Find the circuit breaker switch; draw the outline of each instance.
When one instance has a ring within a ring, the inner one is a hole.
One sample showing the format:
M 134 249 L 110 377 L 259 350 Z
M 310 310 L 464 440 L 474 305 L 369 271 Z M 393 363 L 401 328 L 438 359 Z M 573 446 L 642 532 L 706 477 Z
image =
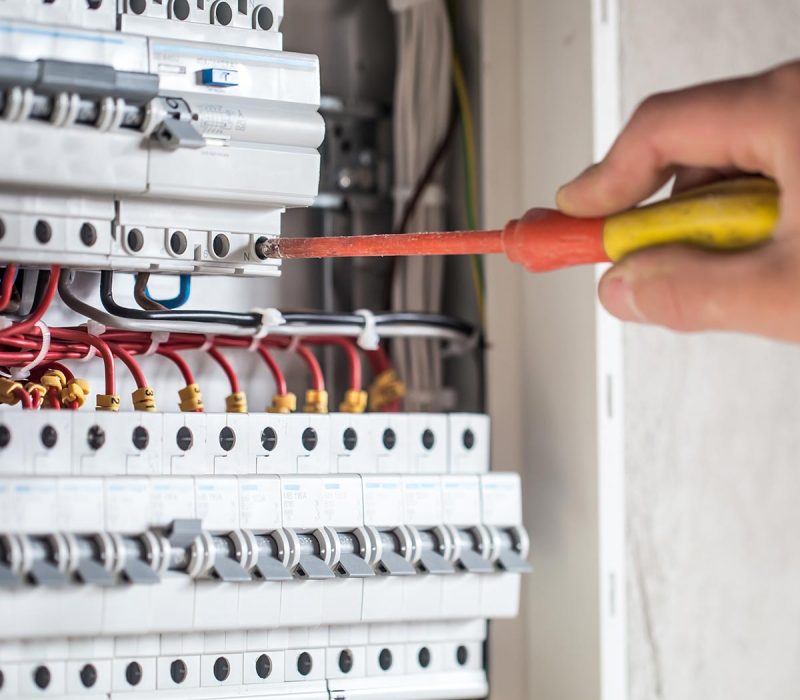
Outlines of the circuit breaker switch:
M 106 568 L 104 561 L 104 553 L 96 539 L 87 537 L 77 536 L 66 534 L 65 537 L 72 555 L 73 569 L 76 578 L 85 584 L 100 586 L 110 586 L 115 583 L 115 579 L 111 572 Z
M 453 559 L 459 568 L 469 573 L 476 574 L 492 573 L 496 570 L 490 561 L 479 553 L 479 541 L 474 530 L 461 530 L 452 528 L 456 545 Z
M 67 562 L 69 557 L 68 546 L 63 537 L 54 534 L 45 536 L 25 537 L 20 538 L 23 551 L 23 572 L 34 584 L 56 588 L 65 586 L 68 582 Z
M 275 540 L 268 535 L 255 535 L 246 531 L 241 531 L 241 535 L 246 538 L 252 537 L 252 549 L 255 560 L 252 568 L 253 572 L 257 577 L 267 581 L 284 581 L 293 579 L 291 572 L 280 559 L 278 553 L 278 546 Z
M 12 535 L 0 535 L 0 587 L 16 587 L 22 583 L 22 578 L 20 572 L 22 553 L 22 548 L 18 536 Z
M 241 564 L 236 545 L 232 538 L 228 536 L 215 536 L 209 536 L 209 549 L 213 550 L 211 572 L 214 578 L 229 582 L 245 582 L 253 579 Z
M 339 560 L 336 571 L 339 576 L 353 578 L 365 578 L 374 576 L 375 574 L 373 570 L 365 558 L 360 555 L 361 547 L 357 535 L 350 532 L 339 532 L 337 535 L 339 542 L 340 549 Z
M 529 541 L 528 536 L 524 529 L 517 527 L 498 530 L 497 535 L 501 545 L 497 563 L 500 568 L 508 572 L 519 573 L 527 573 L 531 571 L 531 567 L 525 559 L 529 550 Z
M 436 528 L 432 530 L 420 530 L 416 531 L 420 541 L 419 558 L 417 564 L 418 568 L 424 572 L 435 575 L 446 575 L 455 573 L 455 568 L 446 555 L 451 555 L 454 547 L 450 533 L 442 528 Z
M 123 579 L 133 584 L 153 585 L 160 583 L 160 578 L 156 570 L 151 564 L 155 559 L 154 554 L 161 551 L 158 540 L 151 533 L 147 533 L 141 537 L 131 537 L 112 534 L 111 539 L 114 544 L 115 556 L 115 569 Z
M 399 576 L 415 575 L 417 571 L 414 566 L 404 555 L 411 552 L 410 536 L 406 528 L 399 527 L 392 531 L 380 531 L 381 553 L 377 568 L 379 572 L 386 575 Z
M 295 572 L 299 577 L 311 580 L 322 580 L 336 577 L 326 560 L 328 554 L 324 548 L 331 543 L 327 542 L 328 534 L 318 530 L 311 534 L 297 534 L 300 547 L 300 556 Z

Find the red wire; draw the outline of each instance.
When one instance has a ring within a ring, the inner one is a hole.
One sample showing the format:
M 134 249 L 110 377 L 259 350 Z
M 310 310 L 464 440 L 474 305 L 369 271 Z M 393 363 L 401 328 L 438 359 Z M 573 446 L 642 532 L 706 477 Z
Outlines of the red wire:
M 13 264 L 9 264 L 6 268 L 0 286 L 0 311 L 4 311 L 7 307 L 11 299 L 15 279 L 17 270 L 17 266 Z
M 143 388 L 148 386 L 145 377 L 141 368 L 131 354 L 119 345 L 108 343 L 112 353 L 120 359 L 130 372 L 138 388 Z
M 51 268 L 47 286 L 40 304 L 26 319 L 0 331 L 0 339 L 15 335 L 21 335 L 28 331 L 32 330 L 44 315 L 51 304 L 56 294 L 58 282 L 60 274 L 60 266 L 54 264 Z
M 355 345 L 351 340 L 341 337 L 325 337 L 310 337 L 303 340 L 304 344 L 334 345 L 344 350 L 347 356 L 351 390 L 360 391 L 363 385 L 362 376 L 362 367 L 360 358 Z
M 50 403 L 51 408 L 59 411 L 62 407 L 60 399 L 58 392 L 55 387 L 48 387 L 48 396 Z
M 72 329 L 58 328 L 51 328 L 51 335 L 53 337 L 68 340 L 94 346 L 100 354 L 104 362 L 105 379 L 105 394 L 116 394 L 116 383 L 114 361 L 114 356 L 108 343 L 98 336 L 92 335 L 85 331 Z M 78 357 L 83 357 L 85 354 Z
M 31 392 L 33 408 L 37 409 L 41 408 L 44 401 L 45 396 L 46 395 L 37 390 Z
M 317 391 L 325 391 L 325 382 L 321 367 L 315 355 L 306 347 L 299 343 L 296 348 L 296 352 L 306 363 L 311 374 L 312 388 Z
M 288 389 L 285 376 L 272 355 L 265 347 L 258 346 L 256 350 L 267 365 L 271 372 L 276 386 L 276 393 L 281 396 L 288 395 Z
M 32 409 L 33 405 L 31 397 L 23 388 L 18 388 L 14 390 L 15 396 L 19 399 L 22 404 L 23 409 Z
M 230 385 L 231 393 L 235 394 L 240 392 L 240 388 L 238 378 L 230 362 L 222 355 L 217 348 L 212 346 L 212 347 L 208 349 L 208 355 L 219 365 L 226 375 Z
M 180 371 L 185 382 L 186 386 L 196 383 L 194 376 L 186 360 L 174 351 L 160 346 L 157 353 L 173 362 Z

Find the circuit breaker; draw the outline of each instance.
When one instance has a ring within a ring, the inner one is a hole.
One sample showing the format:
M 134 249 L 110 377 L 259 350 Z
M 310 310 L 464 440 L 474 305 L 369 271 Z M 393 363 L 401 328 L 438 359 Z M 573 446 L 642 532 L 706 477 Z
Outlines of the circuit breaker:
M 488 692 L 484 650 L 489 620 L 518 614 L 521 577 L 530 570 L 518 476 L 489 471 L 490 421 L 479 413 L 424 413 L 399 411 L 404 387 L 388 364 L 383 339 L 432 335 L 452 344 L 470 340 L 468 330 L 436 315 L 290 312 L 265 307 L 241 311 L 238 297 L 220 297 L 217 309 L 181 308 L 186 300 L 155 300 L 146 285 L 149 275 L 166 274 L 223 279 L 278 276 L 279 261 L 261 258 L 261 241 L 280 235 L 283 211 L 316 202 L 325 125 L 320 113 L 320 67 L 317 57 L 282 50 L 282 0 L 55 0 L 6 0 L 0 3 L 0 309 L 0 435 L 0 697 L 319 698 L 481 698 Z M 276 386 L 268 411 L 252 410 L 227 355 L 265 362 Z M 341 403 L 330 401 L 313 348 L 331 343 L 347 353 L 350 383 Z M 215 362 L 232 384 L 224 413 L 205 409 L 194 358 L 201 355 Z M 144 358 L 173 364 L 184 380 L 176 410 L 162 410 L 164 391 L 144 378 Z M 277 354 L 295 354 L 307 366 L 311 387 L 299 398 L 289 391 Z M 111 283 L 135 275 L 135 307 Z M 361 357 L 369 358 L 375 374 L 369 395 L 361 385 Z M 118 388 L 123 370 L 135 385 L 130 400 Z M 103 388 L 78 377 L 93 367 Z

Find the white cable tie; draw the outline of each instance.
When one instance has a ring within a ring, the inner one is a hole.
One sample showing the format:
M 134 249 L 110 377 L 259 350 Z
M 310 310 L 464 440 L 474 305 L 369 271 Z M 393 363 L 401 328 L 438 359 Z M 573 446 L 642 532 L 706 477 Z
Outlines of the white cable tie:
M 30 370 L 38 366 L 45 358 L 49 352 L 51 341 L 51 336 L 49 328 L 44 322 L 40 320 L 35 324 L 40 330 L 42 338 L 41 346 L 39 351 L 32 361 L 28 364 L 22 367 L 16 368 L 10 368 L 10 376 L 13 380 L 18 381 L 28 379 L 30 375 Z
M 161 345 L 167 343 L 170 337 L 170 332 L 159 331 L 150 333 L 151 339 L 150 345 L 143 355 L 144 356 L 150 356 L 156 353 Z
M 380 345 L 380 336 L 377 329 L 376 319 L 374 313 L 367 309 L 359 309 L 353 313 L 364 318 L 364 325 L 362 330 L 357 339 L 357 343 L 360 348 L 367 351 L 373 351 L 378 349 Z
M 5 317 L 0 317 L 0 330 L 4 330 L 14 325 L 14 324 L 9 318 Z
M 398 13 L 406 11 L 413 8 L 433 1 L 434 0 L 389 0 L 389 7 L 392 12 Z
M 89 344 L 89 348 L 85 356 L 74 361 L 83 363 L 89 361 L 93 359 L 97 356 L 98 351 L 95 345 Z
M 285 349 L 288 352 L 292 353 L 296 352 L 301 342 L 301 337 L 298 335 L 292 336 L 292 337 L 290 342 Z
M 476 329 L 470 336 L 463 340 L 459 341 L 451 340 L 445 347 L 442 352 L 442 357 L 445 359 L 464 355 L 476 349 L 479 345 L 482 336 L 481 331 Z
M 251 312 L 260 314 L 261 318 L 261 324 L 258 330 L 254 335 L 254 339 L 264 339 L 270 332 L 273 329 L 286 324 L 286 321 L 282 313 L 277 308 L 255 308 Z
M 206 334 L 204 343 L 199 347 L 199 351 L 206 352 L 212 348 L 214 344 L 215 340 L 215 336 L 212 334 Z
M 254 336 L 251 341 L 250 345 L 248 347 L 248 352 L 255 352 L 260 346 L 262 341 L 262 337 Z
M 106 326 L 98 322 L 88 318 L 86 325 L 86 329 L 88 334 L 94 336 L 100 336 L 104 334 L 107 330 Z

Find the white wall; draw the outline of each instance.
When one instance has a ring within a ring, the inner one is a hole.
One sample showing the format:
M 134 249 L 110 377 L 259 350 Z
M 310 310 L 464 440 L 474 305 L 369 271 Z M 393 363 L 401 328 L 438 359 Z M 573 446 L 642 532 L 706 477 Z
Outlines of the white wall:
M 712 698 L 781 700 L 798 697 L 800 681 L 800 495 L 800 348 L 740 337 L 716 335 L 684 337 L 630 325 L 625 332 L 626 440 L 627 459 L 629 688 L 631 700 Z M 700 81 L 756 70 L 792 57 L 799 57 L 800 4 L 795 0 L 750 1 L 746 0 L 621 0 L 622 96 L 626 115 L 648 93 Z

